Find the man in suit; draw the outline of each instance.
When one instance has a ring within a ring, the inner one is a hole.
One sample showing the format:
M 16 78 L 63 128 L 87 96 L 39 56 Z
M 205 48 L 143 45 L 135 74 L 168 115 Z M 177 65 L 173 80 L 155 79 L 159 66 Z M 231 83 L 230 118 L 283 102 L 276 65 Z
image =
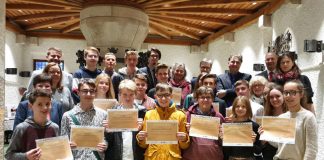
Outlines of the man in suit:
M 158 62 L 161 58 L 161 53 L 158 49 L 154 48 L 151 48 L 150 52 L 148 52 L 148 63 L 146 67 L 140 68 L 140 71 L 146 74 L 147 76 L 147 83 L 148 81 L 147 91 L 147 93 L 150 89 L 155 88 L 156 83 L 157 85 L 157 80 L 155 76 L 155 69 L 158 64 Z
M 227 106 L 231 106 L 233 102 L 237 95 L 236 96 L 234 85 L 236 81 L 241 80 L 245 80 L 249 81 L 251 79 L 251 75 L 246 73 L 243 73 L 239 72 L 240 67 L 242 63 L 242 56 L 240 55 L 231 55 L 228 59 L 228 63 L 229 71 L 226 73 L 219 75 L 218 78 L 217 87 L 218 91 L 216 95 L 218 96 L 216 97 L 223 99 L 227 104 Z
M 212 61 L 212 60 L 205 58 L 204 59 L 200 61 L 200 73 L 204 73 L 209 74 L 211 70 L 213 62 Z M 195 85 L 197 81 L 197 77 L 193 77 L 191 81 L 191 85 L 192 91 L 192 93 L 195 87 Z
M 266 52 L 265 59 L 265 63 L 267 68 L 268 69 L 256 75 L 261 76 L 262 76 L 266 78 L 269 82 L 272 82 L 273 81 L 273 77 L 276 72 L 276 67 L 278 56 L 277 54 L 272 52 L 268 52 L 267 54 Z

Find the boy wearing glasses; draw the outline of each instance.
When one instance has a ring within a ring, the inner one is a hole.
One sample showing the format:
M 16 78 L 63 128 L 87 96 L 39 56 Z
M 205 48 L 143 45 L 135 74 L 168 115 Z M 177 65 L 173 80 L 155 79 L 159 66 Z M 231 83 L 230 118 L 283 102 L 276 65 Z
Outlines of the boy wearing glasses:
M 93 102 L 95 97 L 96 90 L 95 86 L 95 82 L 91 79 L 82 79 L 78 85 L 78 94 L 80 98 L 80 103 L 74 106 L 74 108 L 69 111 L 64 113 L 62 120 L 61 127 L 61 135 L 66 135 L 70 136 L 71 129 L 71 125 L 92 126 L 98 127 L 102 127 L 103 122 L 107 116 L 106 112 L 93 106 Z M 107 142 L 102 142 L 97 145 L 96 151 L 88 149 L 76 150 L 72 150 L 73 156 L 75 160 L 84 159 L 97 159 L 97 156 L 100 156 L 101 159 L 104 159 L 104 152 L 107 147 Z M 69 142 L 72 149 L 78 146 L 73 142 Z
M 137 139 L 139 144 L 142 148 L 146 148 L 145 157 L 146 160 L 157 159 L 163 159 L 167 160 L 180 159 L 182 158 L 181 154 L 181 150 L 188 148 L 190 140 L 186 130 L 186 125 L 185 127 L 186 120 L 186 116 L 183 112 L 176 109 L 176 104 L 172 102 L 172 87 L 167 84 L 158 83 L 156 87 L 156 92 L 155 97 L 157 101 L 156 108 L 147 112 L 145 116 L 142 131 L 141 130 L 137 136 Z M 159 144 L 161 145 L 152 144 L 148 145 L 145 141 L 146 137 L 148 136 L 146 130 L 146 120 L 177 120 L 178 122 L 179 129 L 177 133 L 178 144 Z

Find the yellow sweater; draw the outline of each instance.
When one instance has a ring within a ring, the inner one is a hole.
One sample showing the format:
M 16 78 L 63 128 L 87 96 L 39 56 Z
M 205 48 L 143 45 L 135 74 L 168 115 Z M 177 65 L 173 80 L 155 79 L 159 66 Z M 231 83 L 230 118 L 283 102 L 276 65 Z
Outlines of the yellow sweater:
M 141 141 L 140 142 L 137 138 L 139 145 L 143 148 L 147 148 L 145 154 L 145 160 L 177 160 L 182 158 L 181 155 L 181 149 L 185 149 L 189 147 L 190 139 L 188 135 L 188 133 L 187 135 L 187 140 L 188 141 L 184 142 L 179 141 L 178 144 L 149 144 L 151 145 L 146 144 L 145 140 Z M 146 132 L 146 120 L 177 120 L 179 125 L 178 128 L 179 128 L 178 132 L 183 132 L 187 133 L 185 124 L 186 122 L 186 118 L 185 114 L 181 111 L 177 110 L 174 103 L 171 106 L 165 110 L 163 110 L 158 106 L 153 110 L 148 111 L 145 116 L 144 120 L 144 124 L 142 130 Z

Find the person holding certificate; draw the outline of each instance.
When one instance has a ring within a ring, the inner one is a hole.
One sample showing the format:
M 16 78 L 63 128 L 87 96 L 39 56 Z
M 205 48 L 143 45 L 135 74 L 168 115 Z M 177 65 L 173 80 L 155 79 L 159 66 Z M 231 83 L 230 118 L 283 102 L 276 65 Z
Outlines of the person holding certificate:
M 261 152 L 260 142 L 259 138 L 260 136 L 258 132 L 259 125 L 255 122 L 251 120 L 253 115 L 252 116 L 252 111 L 250 101 L 248 97 L 243 96 L 240 96 L 236 97 L 233 103 L 232 110 L 232 122 L 235 123 L 247 123 L 251 122 L 252 124 L 252 128 L 254 133 L 250 134 L 253 142 L 253 147 L 236 147 L 238 146 L 232 147 L 224 147 L 224 154 L 225 158 L 223 159 L 228 159 L 232 160 L 237 158 L 241 158 L 249 160 L 257 159 L 262 159 Z
M 8 147 L 7 152 L 6 150 L 5 158 L 9 160 L 25 159 L 32 160 L 36 160 L 40 159 L 41 153 L 40 148 L 36 147 L 36 143 L 35 140 L 44 138 L 55 137 L 59 135 L 59 126 L 51 121 L 47 117 L 51 110 L 51 93 L 45 90 L 34 90 L 29 96 L 29 106 L 33 112 L 33 116 L 29 117 L 23 122 L 18 125 L 14 131 L 12 136 L 12 140 Z
M 104 73 L 101 73 L 101 74 L 97 76 L 95 81 L 96 87 L 96 94 L 95 98 L 100 99 L 115 99 L 115 94 L 112 83 L 111 79 L 108 74 Z
M 284 97 L 284 101 L 288 108 L 287 112 L 280 115 L 279 117 L 288 118 L 296 118 L 297 123 L 296 128 L 295 140 L 295 144 L 290 144 L 278 143 L 268 142 L 272 145 L 279 148 L 278 149 L 276 154 L 273 159 L 283 159 L 306 160 L 312 160 L 316 159 L 318 145 L 317 142 L 317 124 L 316 119 L 313 113 L 305 108 L 307 107 L 306 99 L 305 90 L 303 83 L 298 80 L 293 80 L 285 83 L 283 93 Z M 263 134 L 263 129 L 260 127 L 260 133 Z
M 183 112 L 176 109 L 176 105 L 172 101 L 172 87 L 167 84 L 162 83 L 158 83 L 156 87 L 156 92 L 155 97 L 157 102 L 155 110 L 151 110 L 146 113 L 142 130 L 137 135 L 137 139 L 139 144 L 142 148 L 146 148 L 145 157 L 146 160 L 179 160 L 182 158 L 181 154 L 181 150 L 188 148 L 190 143 L 190 139 L 186 131 L 186 127 L 185 125 L 186 121 L 186 117 Z M 146 120 L 174 120 L 178 121 L 178 131 L 176 135 L 178 142 L 177 144 L 146 144 L 146 137 L 150 136 L 146 131 Z
M 106 160 L 144 160 L 144 152 L 146 151 L 137 144 L 136 135 L 139 131 L 124 131 L 122 132 L 111 132 L 107 133 L 106 139 L 109 143 L 106 153 Z M 138 109 L 138 118 L 144 118 L 146 110 L 145 106 L 137 105 L 134 103 L 136 88 L 136 83 L 131 80 L 126 79 L 121 81 L 119 85 L 119 105 L 112 108 L 117 109 L 123 110 L 128 109 Z M 105 121 L 104 126 L 109 130 L 108 121 Z M 141 129 L 141 124 L 138 122 L 138 128 Z
M 191 137 L 191 143 L 188 149 L 184 150 L 183 155 L 183 160 L 201 160 L 199 159 L 208 160 L 222 160 L 223 158 L 223 154 L 221 142 L 219 140 L 207 139 L 205 138 Z M 191 117 L 192 114 L 199 115 L 217 117 L 219 118 L 221 123 L 225 121 L 224 117 L 219 113 L 215 112 L 215 111 L 212 105 L 214 97 L 214 93 L 213 89 L 208 87 L 202 86 L 197 89 L 194 94 L 195 98 L 198 102 L 198 104 L 195 104 L 189 108 L 186 114 L 187 116 L 187 122 L 190 123 Z M 190 127 L 190 124 L 187 124 L 188 127 Z
M 90 79 L 81 79 L 78 85 L 78 95 L 80 98 L 80 104 L 75 105 L 73 109 L 69 111 L 64 113 L 61 124 L 61 135 L 67 135 L 71 138 L 70 136 L 71 132 L 71 126 L 76 126 L 83 127 L 81 126 L 102 127 L 103 125 L 103 121 L 107 118 L 107 113 L 101 109 L 94 107 L 93 102 L 95 97 L 96 91 L 95 84 L 94 80 Z M 93 159 L 104 159 L 104 153 L 107 147 L 107 142 L 102 142 L 97 144 L 96 150 L 86 149 L 82 149 L 72 150 L 73 156 L 75 160 Z M 71 140 L 70 145 L 72 149 L 76 149 L 78 145 L 77 142 L 72 142 Z M 97 137 L 98 139 L 103 137 Z M 88 141 L 85 138 L 84 141 Z

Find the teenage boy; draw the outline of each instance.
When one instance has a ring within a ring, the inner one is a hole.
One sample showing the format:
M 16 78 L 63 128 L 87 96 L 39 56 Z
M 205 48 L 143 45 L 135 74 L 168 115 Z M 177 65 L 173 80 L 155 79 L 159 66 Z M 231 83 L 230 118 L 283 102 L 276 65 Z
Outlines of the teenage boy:
M 59 135 L 59 126 L 51 121 L 47 119 L 48 115 L 51 110 L 51 93 L 45 90 L 34 90 L 30 95 L 28 104 L 29 108 L 33 111 L 33 116 L 26 119 L 24 122 L 20 123 L 14 131 L 12 136 L 12 140 L 5 154 L 5 158 L 9 160 L 14 160 L 27 159 L 29 160 L 40 159 L 41 153 L 40 148 L 36 147 L 35 139 L 40 139 L 52 137 L 55 137 Z
M 183 112 L 176 109 L 176 104 L 172 102 L 172 87 L 167 84 L 158 83 L 156 86 L 156 92 L 155 96 L 157 101 L 156 108 L 147 112 L 145 116 L 143 125 L 142 129 L 137 136 L 138 143 L 142 148 L 146 148 L 145 156 L 145 160 L 161 159 L 166 160 L 173 160 L 182 158 L 181 154 L 181 150 L 188 148 L 190 143 L 190 139 L 186 130 L 185 124 L 186 122 L 186 116 Z M 150 135 L 146 132 L 146 120 L 178 120 L 178 130 L 177 134 L 178 144 L 146 144 L 145 138 Z
M 157 65 L 157 66 L 155 70 L 156 71 L 155 74 L 157 81 L 157 83 L 168 83 L 169 79 L 169 67 L 165 64 L 161 64 Z M 154 88 L 153 88 L 149 90 L 148 95 L 149 97 L 154 98 L 155 93 L 156 89 Z
M 29 108 L 28 107 L 29 101 L 27 100 L 20 102 L 17 108 L 15 117 L 13 129 L 15 130 L 16 126 L 21 123 L 25 121 L 28 117 L 33 115 L 33 111 Z M 51 88 L 52 84 L 52 80 L 51 76 L 43 73 L 36 76 L 33 81 L 34 90 L 38 90 L 41 89 L 45 90 L 50 93 L 52 93 L 52 89 Z M 51 108 L 48 116 L 50 120 L 60 126 L 63 113 L 63 106 L 60 102 L 56 101 L 53 99 L 51 102 Z
M 142 73 L 136 66 L 138 62 L 138 53 L 135 51 L 127 51 L 124 56 L 125 60 L 126 67 L 120 68 L 118 71 L 118 72 L 123 78 L 124 79 L 133 79 L 136 74 L 141 73 Z
M 115 71 L 116 63 L 116 57 L 114 53 L 110 53 L 110 52 L 105 54 L 104 61 L 105 68 L 104 69 L 104 73 L 108 74 L 111 78 L 112 81 L 115 94 L 115 97 L 117 97 L 118 93 L 118 88 L 119 84 L 123 79 L 123 77 Z
M 78 85 L 78 94 L 80 98 L 80 103 L 74 106 L 74 108 L 67 112 L 65 112 L 62 118 L 61 135 L 66 135 L 70 136 L 71 130 L 71 125 L 90 126 L 98 127 L 102 127 L 103 122 L 107 117 L 106 112 L 93 106 L 93 102 L 95 97 L 96 89 L 94 80 L 90 79 L 82 79 Z M 75 160 L 91 159 L 97 159 L 97 156 L 99 156 L 98 158 L 104 159 L 104 153 L 107 147 L 107 142 L 103 142 L 98 144 L 96 150 L 84 149 L 76 150 L 72 150 L 72 153 Z M 72 149 L 78 146 L 73 142 L 69 142 Z
M 106 137 L 109 144 L 106 153 L 106 159 L 111 160 L 144 160 L 144 155 L 145 149 L 141 148 L 137 143 L 136 139 L 136 135 L 139 131 L 125 131 L 123 132 L 109 132 Z M 131 80 L 126 79 L 120 82 L 119 89 L 119 105 L 112 108 L 115 109 L 138 109 L 138 118 L 144 118 L 146 110 L 145 106 L 134 104 L 135 95 L 136 89 L 136 84 Z M 139 122 L 139 129 L 141 129 L 141 122 Z M 104 127 L 108 127 L 107 125 Z
M 148 88 L 147 79 L 145 75 L 143 74 L 136 74 L 133 80 L 135 82 L 136 86 L 136 90 L 135 99 L 134 101 L 136 105 L 141 105 L 145 107 L 148 110 L 154 109 L 155 105 L 155 102 L 153 98 L 147 96 L 146 91 Z

